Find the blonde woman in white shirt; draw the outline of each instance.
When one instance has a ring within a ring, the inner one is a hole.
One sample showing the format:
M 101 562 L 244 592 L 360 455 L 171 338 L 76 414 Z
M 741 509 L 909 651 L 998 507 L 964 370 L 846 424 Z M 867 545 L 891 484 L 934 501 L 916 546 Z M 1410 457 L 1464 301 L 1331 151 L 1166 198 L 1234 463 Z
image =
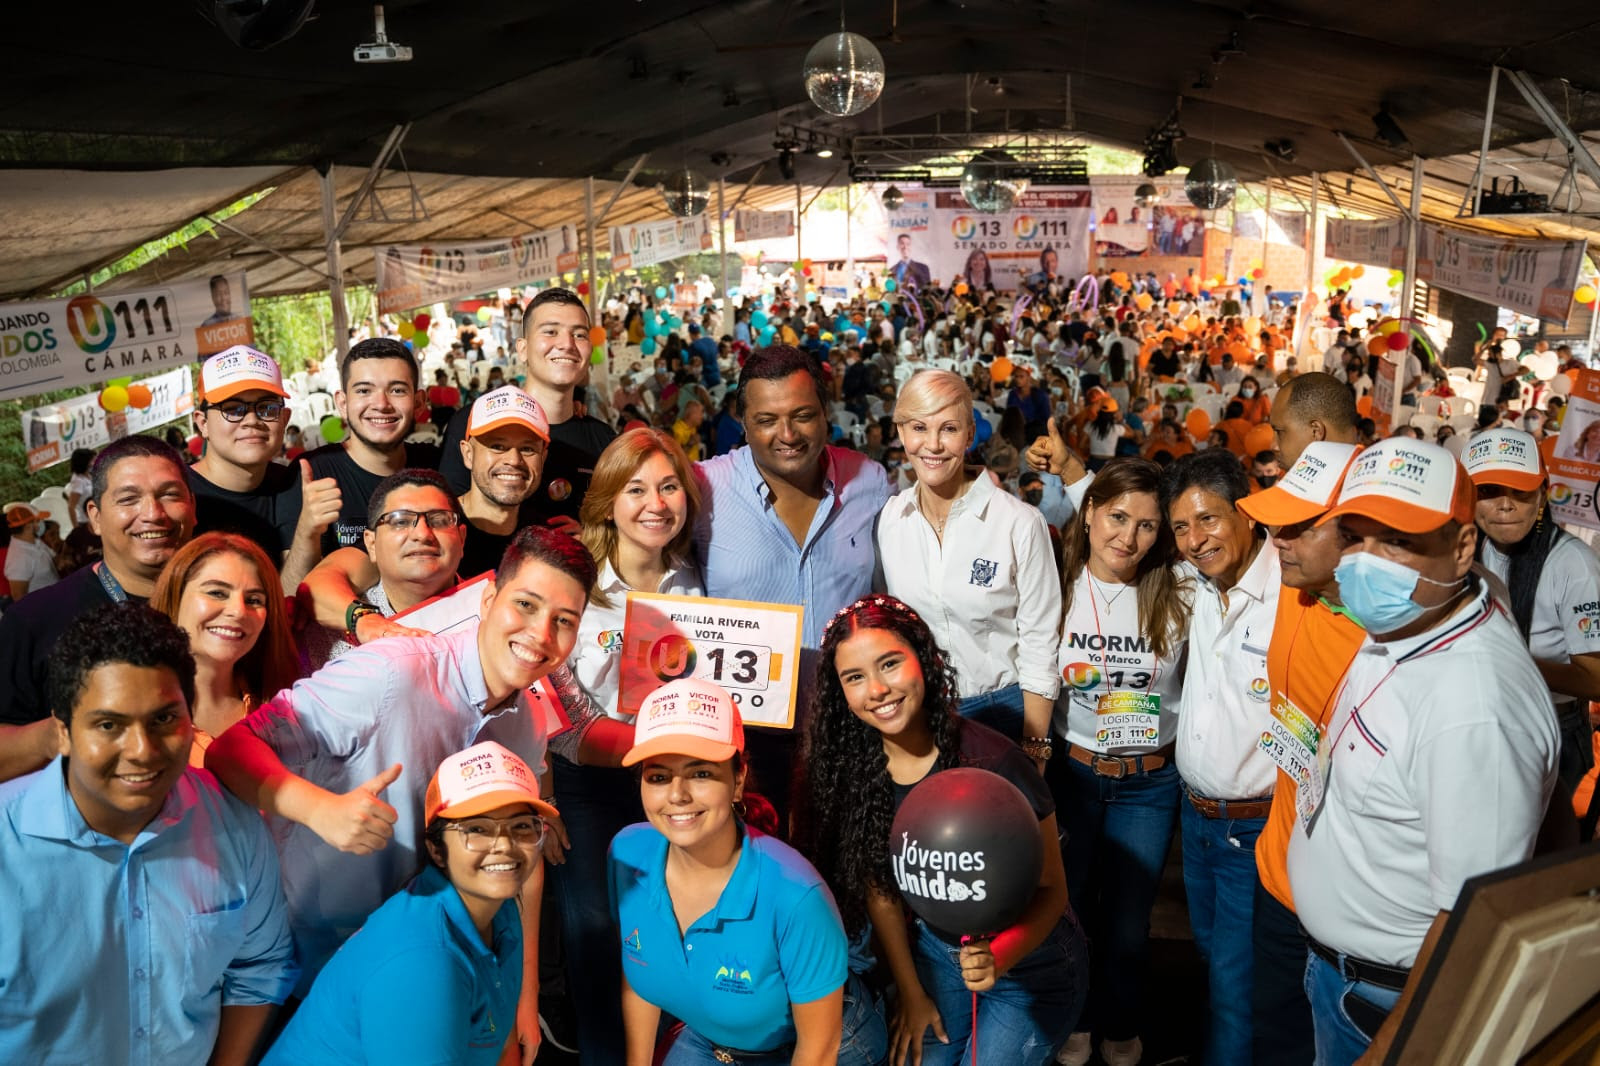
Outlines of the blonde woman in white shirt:
M 624 1060 L 620 975 L 615 958 L 593 950 L 593 944 L 617 940 L 605 892 L 607 849 L 613 836 L 627 825 L 644 820 L 635 773 L 621 767 L 621 759 L 634 744 L 632 719 L 618 713 L 621 641 L 627 593 L 632 590 L 703 596 L 701 577 L 690 558 L 690 540 L 700 503 L 699 490 L 683 450 L 668 432 L 640 427 L 621 434 L 600 454 L 580 512 L 581 538 L 599 570 L 568 666 L 578 691 L 563 685 L 559 694 L 573 727 L 550 740 L 552 772 L 568 840 L 566 851 L 552 859 L 552 874 L 565 938 L 569 988 L 576 1009 L 579 1050 L 583 1061 L 620 1062 Z
M 877 531 L 878 556 L 886 591 L 912 606 L 927 622 L 957 670 L 962 715 L 978 719 L 1020 743 L 1039 764 L 1049 754 L 1051 713 L 1060 682 L 1056 667 L 1061 601 L 1048 526 L 1038 509 L 1005 492 L 985 472 L 969 473 L 964 459 L 976 436 L 972 396 L 961 376 L 946 371 L 924 370 L 914 374 L 900 391 L 893 418 L 917 482 L 890 500 L 880 515 Z
M 1139 1062 L 1150 913 L 1177 823 L 1181 791 L 1172 751 L 1192 588 L 1177 572 L 1178 548 L 1159 501 L 1161 467 L 1145 459 L 1117 458 L 1101 468 L 1064 533 L 1062 578 L 1064 610 L 1059 657 L 1064 683 L 1055 705 L 1054 730 L 1060 748 L 1045 770 L 1064 829 L 1064 859 L 1071 898 L 1091 933 L 1090 1002 L 1057 1062 L 1082 1066 L 1091 1056 L 1089 1029 L 1102 1034 L 1101 1059 L 1114 1066 Z

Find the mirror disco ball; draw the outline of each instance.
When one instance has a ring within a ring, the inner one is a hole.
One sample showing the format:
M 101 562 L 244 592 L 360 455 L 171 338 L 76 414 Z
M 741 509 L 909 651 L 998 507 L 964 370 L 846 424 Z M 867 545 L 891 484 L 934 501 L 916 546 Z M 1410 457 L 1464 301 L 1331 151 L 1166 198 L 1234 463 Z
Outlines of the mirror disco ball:
M 851 32 L 842 31 L 819 40 L 806 55 L 803 68 L 803 82 L 809 98 L 821 111 L 838 116 L 851 116 L 863 112 L 879 98 L 885 83 L 885 68 L 880 50 L 864 37 Z
M 678 217 L 690 217 L 700 214 L 706 209 L 710 194 L 710 187 L 706 179 L 693 170 L 686 168 L 669 178 L 661 191 L 669 212 Z
M 1146 208 L 1157 206 L 1162 199 L 1159 189 L 1151 183 L 1146 182 L 1139 185 L 1136 189 L 1134 195 L 1134 202 L 1139 206 Z
M 881 203 L 888 211 L 896 211 L 904 204 L 904 195 L 896 186 L 891 185 L 881 194 Z
M 1014 172 L 1015 160 L 1009 153 L 1001 150 L 987 150 L 973 157 L 963 170 L 960 184 L 963 195 L 974 209 L 987 213 L 1000 213 L 1012 209 L 1027 190 L 1029 181 Z
M 1190 168 L 1185 181 L 1185 193 L 1191 204 L 1204 209 L 1216 209 L 1227 206 L 1234 198 L 1238 183 L 1236 172 L 1230 164 L 1212 156 L 1199 161 Z

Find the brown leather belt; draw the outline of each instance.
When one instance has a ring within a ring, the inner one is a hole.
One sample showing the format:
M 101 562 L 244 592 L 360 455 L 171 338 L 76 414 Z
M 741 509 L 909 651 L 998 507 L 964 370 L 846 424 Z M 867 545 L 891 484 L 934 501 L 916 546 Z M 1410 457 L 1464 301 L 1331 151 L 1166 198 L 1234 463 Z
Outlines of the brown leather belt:
M 1269 813 L 1272 801 L 1270 796 L 1266 798 L 1234 801 L 1213 799 L 1197 795 L 1185 789 L 1189 803 L 1196 811 L 1206 818 L 1248 819 L 1265 818 Z
M 1129 776 L 1158 769 L 1171 761 L 1172 746 L 1170 745 L 1148 755 L 1132 756 L 1114 756 L 1101 754 L 1075 744 L 1068 747 L 1068 754 L 1073 760 L 1089 767 L 1098 776 L 1119 779 Z

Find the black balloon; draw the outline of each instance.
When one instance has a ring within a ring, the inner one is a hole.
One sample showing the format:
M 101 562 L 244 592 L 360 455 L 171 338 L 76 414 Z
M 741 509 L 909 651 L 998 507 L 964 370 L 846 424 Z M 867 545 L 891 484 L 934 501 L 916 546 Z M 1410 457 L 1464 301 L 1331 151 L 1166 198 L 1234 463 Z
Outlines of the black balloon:
M 922 920 L 947 935 L 985 938 L 1006 929 L 1020 918 L 1038 887 L 1043 855 L 1038 818 L 1021 792 L 1006 779 L 990 771 L 963 767 L 932 774 L 911 791 L 895 816 L 889 841 L 893 876 L 904 900 Z
M 297 32 L 312 12 L 315 0 L 214 0 L 212 7 L 213 18 L 225 35 L 238 46 L 253 50 L 262 50 L 287 40 Z

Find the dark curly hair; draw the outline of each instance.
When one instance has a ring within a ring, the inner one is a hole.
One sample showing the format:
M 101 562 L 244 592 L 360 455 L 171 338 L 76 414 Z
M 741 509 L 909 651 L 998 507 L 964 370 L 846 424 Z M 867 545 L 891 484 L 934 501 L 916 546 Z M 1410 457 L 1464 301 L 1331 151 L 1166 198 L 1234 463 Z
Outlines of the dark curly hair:
M 856 934 L 867 925 L 866 893 L 871 889 L 899 902 L 900 896 L 891 872 L 888 842 L 895 810 L 894 793 L 881 734 L 850 711 L 834 662 L 839 644 L 864 629 L 886 630 L 901 639 L 914 651 L 926 685 L 922 706 L 939 753 L 932 773 L 959 765 L 961 723 L 956 673 L 926 624 L 915 611 L 894 597 L 876 594 L 863 597 L 837 615 L 825 630 L 802 760 L 803 774 L 795 823 L 796 847 L 812 861 L 835 895 L 847 933 Z
M 53 715 L 70 727 L 75 706 L 96 668 L 111 663 L 124 663 L 132 666 L 169 669 L 176 677 L 187 705 L 192 708 L 195 689 L 195 665 L 187 636 L 171 619 L 146 605 L 130 602 L 100 607 L 78 617 L 67 626 L 51 651 L 47 664 L 47 694 Z

